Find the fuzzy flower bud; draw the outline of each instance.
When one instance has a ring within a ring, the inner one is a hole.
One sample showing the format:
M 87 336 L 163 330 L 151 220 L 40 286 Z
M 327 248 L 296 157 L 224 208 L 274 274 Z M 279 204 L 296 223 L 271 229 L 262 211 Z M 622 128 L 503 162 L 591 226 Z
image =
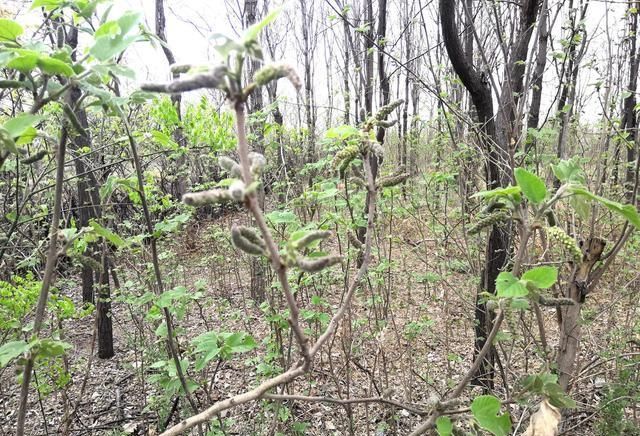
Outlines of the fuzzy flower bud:
M 257 176 L 261 175 L 266 165 L 266 161 L 265 157 L 261 154 L 256 152 L 252 152 L 248 155 L 250 163 L 250 170 L 253 175 Z
M 238 249 L 248 254 L 257 256 L 264 254 L 264 249 L 260 246 L 250 240 L 242 233 L 246 234 L 246 230 L 243 232 L 240 227 L 234 225 L 231 230 L 231 237 L 233 245 Z
M 229 186 L 228 191 L 232 199 L 239 202 L 243 201 L 245 193 L 245 183 L 240 180 L 236 180 Z
M 266 245 L 264 241 L 261 236 L 257 233 L 255 229 L 243 226 L 238 226 L 237 228 L 239 231 L 241 236 L 248 240 L 250 242 L 258 246 L 263 249 L 266 249 Z
M 238 163 L 237 163 L 231 158 L 224 156 L 218 158 L 218 163 L 221 168 L 229 173 L 233 177 L 241 177 L 241 169 Z
M 340 256 L 330 255 L 328 256 L 322 257 L 314 259 L 302 258 L 296 261 L 298 267 L 302 270 L 306 272 L 318 272 L 326 268 L 341 262 L 343 258 Z
M 315 241 L 325 239 L 332 233 L 328 231 L 317 230 L 309 233 L 293 242 L 294 248 L 299 249 L 306 247 Z
M 194 193 L 188 193 L 183 195 L 182 200 L 185 204 L 192 206 L 201 206 L 208 205 L 217 204 L 229 201 L 232 199 L 231 196 L 227 190 L 214 189 L 212 190 L 205 191 Z

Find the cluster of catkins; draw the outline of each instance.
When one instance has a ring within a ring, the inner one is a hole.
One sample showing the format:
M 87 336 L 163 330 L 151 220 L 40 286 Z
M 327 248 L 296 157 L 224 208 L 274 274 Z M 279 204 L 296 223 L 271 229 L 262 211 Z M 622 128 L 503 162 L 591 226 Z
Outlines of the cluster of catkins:
M 300 255 L 299 251 L 304 249 L 314 242 L 320 240 L 326 239 L 331 234 L 329 231 L 317 230 L 310 232 L 301 238 L 288 244 L 285 255 L 283 259 L 287 266 L 296 266 L 306 272 L 318 272 L 326 268 L 339 263 L 342 261 L 342 256 L 330 255 L 314 258 L 308 258 Z M 231 230 L 231 237 L 234 247 L 248 254 L 256 256 L 268 256 L 266 244 L 263 239 L 255 229 L 243 226 L 234 225 Z

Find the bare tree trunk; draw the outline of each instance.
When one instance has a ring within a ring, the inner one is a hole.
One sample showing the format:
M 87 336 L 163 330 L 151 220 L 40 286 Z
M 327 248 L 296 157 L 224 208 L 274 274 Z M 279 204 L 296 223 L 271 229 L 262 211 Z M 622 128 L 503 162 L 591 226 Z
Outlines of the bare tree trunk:
M 166 31 L 166 20 L 164 8 L 164 0 L 155 0 L 155 29 L 156 35 L 162 42 L 161 46 L 166 59 L 169 65 L 176 64 L 175 57 L 167 42 Z M 182 154 L 178 158 L 176 162 L 177 167 L 175 180 L 171 193 L 174 197 L 180 199 L 186 191 L 186 155 Z M 171 94 L 171 100 L 179 120 L 182 120 L 181 107 L 181 94 Z M 172 134 L 174 141 L 182 147 L 187 145 L 181 126 L 178 126 Z M 179 77 L 178 73 L 173 73 L 173 80 Z
M 594 265 L 599 261 L 605 245 L 604 241 L 596 237 L 586 242 L 583 251 L 584 255 L 581 263 L 577 267 L 572 275 L 566 297 L 573 300 L 575 304 L 562 307 L 561 314 L 560 342 L 558 351 L 557 362 L 560 385 L 564 391 L 568 391 L 569 384 L 573 375 L 575 363 L 581 337 L 581 326 L 580 319 L 581 307 L 591 282 L 591 275 Z
M 313 12 L 314 4 L 313 0 L 308 5 L 307 0 L 299 0 L 300 4 L 301 18 L 304 70 L 304 93 L 305 91 L 304 101 L 306 122 L 308 133 L 306 155 L 306 162 L 312 162 L 315 158 L 315 143 L 316 115 L 314 102 L 312 59 L 313 51 L 311 40 L 310 29 L 313 24 Z

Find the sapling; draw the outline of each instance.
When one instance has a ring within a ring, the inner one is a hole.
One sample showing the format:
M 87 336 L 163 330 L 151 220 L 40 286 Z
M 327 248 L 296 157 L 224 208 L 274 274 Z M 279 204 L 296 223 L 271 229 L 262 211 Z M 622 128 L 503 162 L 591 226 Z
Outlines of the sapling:
M 144 90 L 157 92 L 172 93 L 201 89 L 215 89 L 223 92 L 235 113 L 237 143 L 238 164 L 229 158 L 221 158 L 219 164 L 235 179 L 227 190 L 221 189 L 185 194 L 183 202 L 196 206 L 227 201 L 237 201 L 243 203 L 253 217 L 260 234 L 248 228 L 234 227 L 231 232 L 234 245 L 241 250 L 253 255 L 263 255 L 268 257 L 280 283 L 289 311 L 288 321 L 302 356 L 286 372 L 265 381 L 254 389 L 214 404 L 206 410 L 165 431 L 164 435 L 175 435 L 209 420 L 221 411 L 252 400 L 258 399 L 274 387 L 288 382 L 310 370 L 314 358 L 323 346 L 334 334 L 367 270 L 370 256 L 373 225 L 376 207 L 376 184 L 369 165 L 370 156 L 381 152 L 379 144 L 369 138 L 369 132 L 384 119 L 399 103 L 383 108 L 383 114 L 371 117 L 363 127 L 356 145 L 350 152 L 349 161 L 361 156 L 363 164 L 367 190 L 371 200 L 368 205 L 366 235 L 362 251 L 363 261 L 341 304 L 329 322 L 324 333 L 312 344 L 299 323 L 299 308 L 288 281 L 288 270 L 293 266 L 309 273 L 315 273 L 341 262 L 341 256 L 328 255 L 318 258 L 307 258 L 298 252 L 313 243 L 329 236 L 329 232 L 313 232 L 300 239 L 289 244 L 287 254 L 283 257 L 267 225 L 256 194 L 259 178 L 266 163 L 264 156 L 249 150 L 245 122 L 245 105 L 249 95 L 270 82 L 282 78 L 287 78 L 297 90 L 302 83 L 292 67 L 282 63 L 268 64 L 258 71 L 250 84 L 244 85 L 242 79 L 243 66 L 248 56 L 262 60 L 262 52 L 257 43 L 258 31 L 276 16 L 270 13 L 262 22 L 248 29 L 242 40 L 238 42 L 225 38 L 217 48 L 224 58 L 224 64 L 177 79 L 168 84 L 148 84 L 141 86 Z M 173 70 L 182 73 L 192 70 L 182 65 Z

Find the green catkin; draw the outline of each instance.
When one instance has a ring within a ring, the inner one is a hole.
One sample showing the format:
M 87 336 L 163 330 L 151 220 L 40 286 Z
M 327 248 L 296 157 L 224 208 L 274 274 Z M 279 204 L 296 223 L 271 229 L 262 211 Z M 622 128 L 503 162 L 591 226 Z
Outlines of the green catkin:
M 102 264 L 94 259 L 88 256 L 80 255 L 71 256 L 74 258 L 84 267 L 88 267 L 97 272 L 102 272 L 103 270 Z
M 296 260 L 297 266 L 303 271 L 312 273 L 314 272 L 318 272 L 326 268 L 341 262 L 343 257 L 331 255 L 314 259 L 302 258 Z
M 264 249 L 258 245 L 252 242 L 242 234 L 239 227 L 234 225 L 231 230 L 231 237 L 233 245 L 238 249 L 248 254 L 258 256 L 264 254 Z
M 306 247 L 315 241 L 320 240 L 326 239 L 332 233 L 328 231 L 317 230 L 312 232 L 311 232 L 299 239 L 293 242 L 293 246 L 297 249 L 301 249 Z
M 582 251 L 575 241 L 575 239 L 568 235 L 562 228 L 555 226 L 551 227 L 546 227 L 546 232 L 550 239 L 559 243 L 570 256 L 575 263 L 581 262 L 583 256 Z
M 510 215 L 507 211 L 502 210 L 498 210 L 480 218 L 478 221 L 469 228 L 468 233 L 472 235 L 479 233 L 483 229 L 487 227 L 491 226 L 500 222 L 508 220 Z
M 212 190 L 205 191 L 194 193 L 188 193 L 183 195 L 182 200 L 185 204 L 192 206 L 201 206 L 217 204 L 233 200 L 228 190 L 214 189 Z
M 381 178 L 377 183 L 378 187 L 390 187 L 395 186 L 403 182 L 409 178 L 409 173 L 401 173 Z
M 378 121 L 378 126 L 379 126 L 386 129 L 393 127 L 397 122 L 397 120 L 387 121 L 389 120 L 380 120 L 382 121 Z
M 20 161 L 22 162 L 20 163 L 29 165 L 39 161 L 43 159 L 47 154 L 47 150 L 42 150 L 25 158 Z
M 376 113 L 375 118 L 377 122 L 385 120 L 387 116 L 391 114 L 391 112 L 404 103 L 404 99 L 401 99 L 394 101 L 380 108 L 380 110 Z
M 339 168 L 341 172 L 344 172 L 351 162 L 358 156 L 359 152 L 359 147 L 354 144 L 347 146 L 341 150 L 334 156 L 333 163 L 334 168 Z

